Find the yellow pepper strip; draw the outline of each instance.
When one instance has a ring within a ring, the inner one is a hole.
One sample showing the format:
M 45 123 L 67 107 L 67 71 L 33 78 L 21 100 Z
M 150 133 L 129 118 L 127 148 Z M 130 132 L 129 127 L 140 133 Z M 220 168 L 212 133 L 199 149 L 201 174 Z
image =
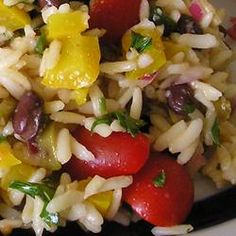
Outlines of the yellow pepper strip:
M 14 157 L 14 155 L 12 153 L 11 147 L 9 143 L 5 141 L 4 141 L 0 143 L 0 168 L 3 169 L 7 169 L 13 166 L 21 163 L 21 161 Z
M 53 88 L 77 89 L 91 86 L 97 78 L 99 73 L 99 69 L 100 53 L 98 39 L 97 37 L 76 35 L 72 37 L 64 39 L 63 42 L 60 58 L 58 62 L 55 67 L 47 71 L 42 81 L 45 86 Z
M 78 191 L 79 191 L 83 192 L 85 189 L 87 185 L 91 180 L 93 178 L 89 177 L 87 179 L 81 180 L 78 182 L 78 186 L 77 187 Z
M 30 24 L 31 22 L 29 15 L 23 10 L 16 8 L 18 7 L 12 6 L 14 7 L 9 7 L 5 5 L 4 4 L 2 0 L 0 0 L 0 25 L 5 27 L 13 31 L 24 28 L 24 26 Z
M 146 74 L 151 74 L 157 71 L 166 63 L 166 58 L 164 52 L 161 50 L 156 49 L 153 47 L 148 50 L 147 51 L 146 53 L 151 56 L 152 60 L 153 58 L 153 63 L 150 65 L 144 68 L 138 68 L 130 72 L 127 72 L 126 74 L 126 78 L 129 79 L 138 79 L 145 75 Z
M 138 68 L 130 72 L 126 72 L 126 78 L 129 79 L 138 79 L 145 75 L 146 74 L 151 74 L 157 71 L 166 63 L 166 59 L 164 51 L 164 47 L 162 43 L 161 37 L 157 30 L 148 28 L 144 28 L 140 27 L 141 28 L 135 28 L 133 31 L 140 34 L 144 36 L 147 36 L 152 38 L 152 45 L 143 52 L 141 53 L 144 53 L 150 56 L 153 60 L 153 62 L 148 66 L 144 68 Z M 123 36 L 122 41 L 122 47 L 125 53 L 130 49 L 131 45 L 131 31 L 129 31 Z
M 231 115 L 232 109 L 230 101 L 223 96 L 215 102 L 214 103 L 215 108 L 216 110 L 217 116 L 220 121 L 225 121 L 229 119 Z
M 75 12 L 63 13 L 59 13 L 51 15 L 48 19 L 47 28 L 47 36 L 49 40 L 59 39 L 59 40 L 66 37 L 70 37 L 79 34 L 88 28 L 88 18 L 89 18 L 87 13 L 80 11 L 73 11 Z
M 1 180 L 1 187 L 6 190 L 7 190 L 12 181 L 16 180 L 23 181 L 28 181 L 29 179 L 36 170 L 36 168 L 25 164 L 19 164 L 14 166 L 9 170 L 9 171 Z
M 72 93 L 72 99 L 74 99 L 76 101 L 77 105 L 81 105 L 85 103 L 87 101 L 87 97 L 89 90 L 88 88 L 79 88 L 81 89 L 74 90 Z
M 113 191 L 105 191 L 107 192 L 103 192 L 95 194 L 86 199 L 86 201 L 87 201 L 94 205 L 100 213 L 104 216 L 105 216 L 112 202 L 113 198 Z M 90 176 L 88 179 L 82 180 L 78 182 L 78 187 L 76 188 L 80 191 L 84 191 L 86 186 L 90 181 L 92 179 Z
M 171 59 L 171 58 L 177 54 L 177 53 L 182 52 L 186 53 L 189 49 L 188 47 L 179 45 L 175 43 L 168 41 L 163 41 L 164 48 L 165 48 L 164 50 L 167 60 Z
M 144 36 L 147 36 L 152 38 L 152 43 L 153 47 L 157 49 L 164 50 L 164 48 L 161 37 L 157 30 L 150 28 L 145 28 L 141 27 L 139 28 L 135 28 L 133 31 L 140 34 Z M 131 46 L 131 31 L 127 31 L 124 35 L 122 39 L 122 47 L 126 54 L 127 51 L 128 52 Z
M 100 213 L 104 216 L 105 216 L 112 202 L 113 198 L 113 193 L 112 191 L 108 191 L 106 192 L 102 192 L 91 196 L 85 201 L 87 201 L 94 205 Z

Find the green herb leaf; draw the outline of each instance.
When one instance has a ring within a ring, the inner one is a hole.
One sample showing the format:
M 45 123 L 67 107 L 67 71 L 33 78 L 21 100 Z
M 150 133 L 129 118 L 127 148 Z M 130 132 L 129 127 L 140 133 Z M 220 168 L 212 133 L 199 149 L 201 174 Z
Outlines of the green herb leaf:
M 46 37 L 44 33 L 42 33 L 40 37 L 38 39 L 36 43 L 35 50 L 35 52 L 41 55 L 42 55 L 45 48 L 46 48 L 47 42 Z
M 186 104 L 184 108 L 185 109 L 183 109 L 186 114 L 190 114 L 194 112 L 195 108 L 196 107 L 192 104 Z
M 113 113 L 109 113 L 100 117 L 97 117 L 93 124 L 91 128 L 91 131 L 93 131 L 96 126 L 100 124 L 106 124 L 110 125 L 113 121 L 117 119 L 122 127 L 130 134 L 131 134 L 133 138 L 139 131 L 141 127 L 143 127 L 145 124 L 146 123 L 142 120 L 138 120 L 134 119 L 127 114 L 123 112 L 111 112 Z
M 49 226 L 56 225 L 59 223 L 59 217 L 57 213 L 49 213 L 46 209 L 47 206 L 49 201 L 52 199 L 55 191 L 55 189 L 51 188 L 44 184 L 33 183 L 17 181 L 15 181 L 11 183 L 10 188 L 15 189 L 28 195 L 34 198 L 37 196 L 44 202 L 44 206 L 40 215 L 40 216 Z
M 10 188 L 19 190 L 20 191 L 34 198 L 37 196 L 41 198 L 41 200 L 45 202 L 49 202 L 52 198 L 54 194 L 54 190 L 50 188 L 43 184 L 24 182 L 18 181 L 14 181 L 10 186 Z
M 100 97 L 99 100 L 99 110 L 101 114 L 107 113 L 106 112 L 106 108 L 107 110 L 106 105 L 106 99 L 104 97 Z
M 164 36 L 167 37 L 173 32 L 176 30 L 177 25 L 175 21 L 171 18 L 165 14 L 161 8 L 155 5 L 152 5 L 150 9 L 150 13 L 149 20 L 151 20 L 156 25 L 164 25 Z
M 6 137 L 1 134 L 0 135 L 0 143 L 4 142 L 5 140 L 6 142 Z
M 94 131 L 94 129 L 97 125 L 101 124 L 105 124 L 110 125 L 112 122 L 112 118 L 111 114 L 107 114 L 100 117 L 97 117 L 95 121 L 93 123 L 91 129 L 91 131 Z
M 140 34 L 133 31 L 131 31 L 131 47 L 134 48 L 140 53 L 144 52 L 146 50 L 151 47 L 152 43 L 152 38 L 147 36 L 144 36 Z
M 139 132 L 140 128 L 144 126 L 145 124 L 146 123 L 142 120 L 137 120 L 131 117 L 125 113 L 119 112 L 113 112 L 116 117 L 118 120 L 120 124 L 127 132 L 131 134 L 132 137 L 137 136 L 135 135 Z
M 57 213 L 50 213 L 46 210 L 47 204 L 44 204 L 44 206 L 40 215 L 40 216 L 46 224 L 50 226 L 50 227 L 54 225 L 58 225 L 59 221 L 59 217 Z
M 212 127 L 211 132 L 212 139 L 214 144 L 218 146 L 220 145 L 220 131 L 219 124 L 217 119 L 216 118 Z
M 153 181 L 154 186 L 157 187 L 164 187 L 164 186 L 166 182 L 166 175 L 163 169 L 155 178 Z

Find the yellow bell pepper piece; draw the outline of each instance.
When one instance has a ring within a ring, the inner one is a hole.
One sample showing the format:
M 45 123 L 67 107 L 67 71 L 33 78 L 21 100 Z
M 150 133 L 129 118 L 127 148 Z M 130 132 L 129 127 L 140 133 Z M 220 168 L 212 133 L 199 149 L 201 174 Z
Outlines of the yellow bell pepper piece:
M 25 11 L 18 8 L 14 6 L 12 7 L 5 6 L 2 0 L 0 0 L 0 26 L 4 26 L 9 29 L 13 31 L 23 28 L 24 28 L 24 26 L 31 23 L 30 17 L 29 16 Z
M 147 36 L 152 38 L 152 46 L 147 49 L 142 53 L 144 53 L 148 54 L 153 60 L 153 62 L 148 66 L 144 68 L 138 68 L 130 72 L 126 72 L 126 78 L 129 79 L 138 79 L 145 75 L 146 74 L 151 74 L 157 71 L 166 63 L 166 59 L 164 51 L 164 47 L 162 43 L 161 37 L 157 30 L 148 28 L 144 28 L 140 27 L 141 28 L 136 28 L 135 27 L 134 32 L 138 33 L 144 36 Z M 122 41 L 122 47 L 125 53 L 130 49 L 131 45 L 131 31 L 129 31 L 123 36 Z
M 139 28 L 135 28 L 133 31 L 140 34 L 144 36 L 147 36 L 152 38 L 152 43 L 153 47 L 157 49 L 164 50 L 164 48 L 161 37 L 158 31 L 155 29 L 145 28 L 141 27 Z M 125 52 L 129 51 L 129 50 L 131 46 L 131 32 L 129 29 L 124 35 L 122 39 L 122 47 Z
M 79 88 L 81 89 L 74 90 L 72 93 L 72 99 L 74 99 L 76 101 L 77 105 L 81 105 L 85 103 L 87 101 L 87 97 L 89 90 L 88 88 Z
M 25 164 L 19 164 L 14 166 L 13 166 L 9 171 L 1 180 L 1 187 L 6 190 L 7 190 L 9 186 L 12 182 L 13 181 L 17 180 L 20 181 L 28 181 L 29 179 L 36 170 L 36 168 Z
M 163 41 L 164 48 L 165 48 L 164 50 L 167 60 L 171 59 L 171 58 L 177 54 L 177 53 L 182 52 L 186 53 L 190 48 L 186 47 L 187 46 L 182 46 L 172 42 L 168 41 Z
M 21 163 L 21 161 L 14 157 L 13 153 L 12 155 L 12 150 L 10 144 L 8 142 L 4 141 L 0 143 L 0 169 L 6 169 L 11 168 L 11 167 Z
M 112 202 L 113 198 L 113 193 L 112 191 L 108 191 L 106 192 L 102 192 L 91 196 L 86 200 L 95 206 L 100 213 L 104 216 L 105 216 Z
M 132 71 L 126 73 L 126 78 L 129 79 L 138 79 L 145 75 L 146 74 L 151 74 L 157 71 L 166 63 L 166 58 L 164 53 L 162 50 L 158 50 L 152 47 L 144 53 L 147 53 L 153 59 L 153 63 L 150 65 L 144 68 L 138 68 Z
M 107 192 L 103 192 L 95 194 L 87 198 L 86 201 L 87 201 L 94 205 L 100 213 L 104 216 L 105 216 L 112 202 L 113 198 L 113 191 L 105 191 Z M 80 191 L 84 191 L 86 187 L 86 186 L 90 181 L 92 179 L 90 176 L 88 179 L 82 180 L 78 182 L 78 187 L 76 188 Z
M 51 15 L 48 19 L 47 28 L 47 36 L 49 40 L 60 39 L 80 34 L 82 32 L 88 28 L 88 18 L 89 18 L 87 13 L 77 10 L 77 11 L 66 13 L 59 13 Z
M 78 191 L 79 191 L 83 192 L 85 189 L 87 185 L 91 180 L 93 178 L 89 177 L 86 179 L 81 180 L 78 182 L 78 186 L 77 187 Z
M 91 86 L 97 78 L 99 73 L 99 69 L 100 53 L 98 39 L 97 37 L 76 35 L 76 36 L 64 39 L 63 42 L 60 58 L 58 62 L 54 68 L 47 70 L 42 82 L 45 86 L 53 88 L 77 89 Z

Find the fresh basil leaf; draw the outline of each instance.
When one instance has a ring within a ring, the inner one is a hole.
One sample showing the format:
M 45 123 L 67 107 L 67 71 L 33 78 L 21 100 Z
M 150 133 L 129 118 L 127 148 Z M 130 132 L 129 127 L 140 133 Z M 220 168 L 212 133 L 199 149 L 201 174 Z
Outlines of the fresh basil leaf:
M 106 105 L 106 99 L 104 97 L 100 97 L 99 100 L 99 110 L 101 114 L 107 113 L 106 112 L 106 108 L 107 110 Z
M 131 117 L 125 113 L 119 112 L 113 112 L 114 116 L 115 115 L 119 122 L 122 127 L 133 137 L 139 132 L 140 128 L 144 126 L 145 124 L 146 123 L 142 120 L 137 120 Z
M 15 182 L 11 183 L 10 188 L 18 190 L 34 198 L 37 196 L 41 198 L 41 200 L 45 202 L 49 202 L 52 198 L 54 194 L 54 190 L 48 187 L 44 184 L 33 183 L 17 181 L 13 181 Z
M 149 20 L 153 22 L 154 22 L 155 25 L 164 25 L 164 36 L 167 37 L 173 32 L 175 32 L 177 25 L 177 23 L 171 18 L 165 14 L 161 8 L 155 5 L 152 5 L 150 9 L 150 13 Z
M 110 125 L 112 122 L 113 121 L 117 119 L 122 127 L 133 137 L 139 132 L 140 128 L 144 126 L 145 124 L 146 123 L 142 120 L 137 120 L 131 117 L 127 114 L 123 112 L 111 112 L 113 113 L 109 113 L 100 117 L 97 117 L 93 124 L 92 123 L 91 131 L 93 131 L 96 126 L 100 124 L 106 124 Z
M 192 104 L 186 104 L 183 109 L 186 114 L 190 114 L 194 112 L 195 108 L 196 107 Z
M 49 213 L 46 209 L 47 206 L 49 201 L 52 199 L 55 192 L 55 189 L 51 188 L 44 184 L 33 183 L 17 181 L 15 181 L 11 183 L 10 188 L 15 189 L 32 197 L 33 198 L 35 198 L 37 196 L 44 202 L 44 206 L 40 215 L 40 216 L 45 222 L 45 223 L 49 225 L 49 226 L 56 225 L 59 223 L 59 217 L 57 213 Z
M 40 37 L 38 39 L 36 43 L 35 50 L 35 52 L 41 55 L 43 54 L 45 47 L 46 49 L 47 42 L 46 37 L 44 33 L 42 33 Z
M 166 182 L 166 175 L 163 169 L 155 178 L 153 181 L 154 186 L 157 187 L 164 187 L 164 186 Z
M 40 215 L 40 216 L 47 225 L 51 227 L 51 226 L 56 225 L 58 225 L 59 221 L 59 217 L 57 213 L 50 213 L 46 210 L 47 204 L 44 204 L 44 206 Z
M 107 114 L 100 117 L 97 117 L 95 121 L 93 123 L 91 129 L 91 131 L 94 131 L 94 129 L 97 125 L 101 124 L 105 124 L 110 125 L 112 122 L 112 118 L 110 114 Z
M 217 119 L 215 119 L 214 123 L 211 129 L 211 133 L 212 139 L 214 144 L 218 146 L 220 145 L 220 132 L 219 123 Z
M 133 31 L 131 31 L 131 47 L 134 48 L 140 53 L 144 52 L 146 50 L 151 47 L 152 43 L 152 38 L 147 36 L 144 36 L 140 34 Z

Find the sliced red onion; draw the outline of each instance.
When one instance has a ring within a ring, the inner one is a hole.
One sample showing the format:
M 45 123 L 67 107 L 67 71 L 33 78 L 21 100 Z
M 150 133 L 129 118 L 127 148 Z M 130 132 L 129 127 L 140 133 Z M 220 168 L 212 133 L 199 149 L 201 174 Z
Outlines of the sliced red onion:
M 181 84 L 190 83 L 196 80 L 200 79 L 202 74 L 198 73 L 194 74 L 195 73 L 187 73 L 185 74 L 177 76 L 175 75 L 170 76 L 161 83 L 160 88 L 160 89 L 164 89 L 168 88 L 172 84 L 180 85 Z
M 146 74 L 141 78 L 140 78 L 138 82 L 139 82 L 138 84 L 140 88 L 143 88 L 150 84 L 158 77 L 160 73 L 159 72 L 155 72 L 151 74 Z
M 203 78 L 204 77 L 209 76 L 213 71 L 212 69 L 199 66 L 195 66 L 195 67 L 190 68 L 186 73 L 179 76 L 175 83 L 176 84 L 180 84 L 189 83 Z
M 189 8 L 189 10 L 192 16 L 196 21 L 200 21 L 203 17 L 204 16 L 204 12 L 201 5 L 198 0 L 193 0 L 190 5 Z
M 170 76 L 163 81 L 160 85 L 160 89 L 164 89 L 163 90 L 171 86 L 171 84 L 176 83 L 177 80 L 179 76 L 175 75 L 172 75 Z
M 190 83 L 196 80 L 200 79 L 200 76 L 196 75 L 191 75 L 186 74 L 179 76 L 177 80 L 176 79 L 175 84 L 181 84 Z

